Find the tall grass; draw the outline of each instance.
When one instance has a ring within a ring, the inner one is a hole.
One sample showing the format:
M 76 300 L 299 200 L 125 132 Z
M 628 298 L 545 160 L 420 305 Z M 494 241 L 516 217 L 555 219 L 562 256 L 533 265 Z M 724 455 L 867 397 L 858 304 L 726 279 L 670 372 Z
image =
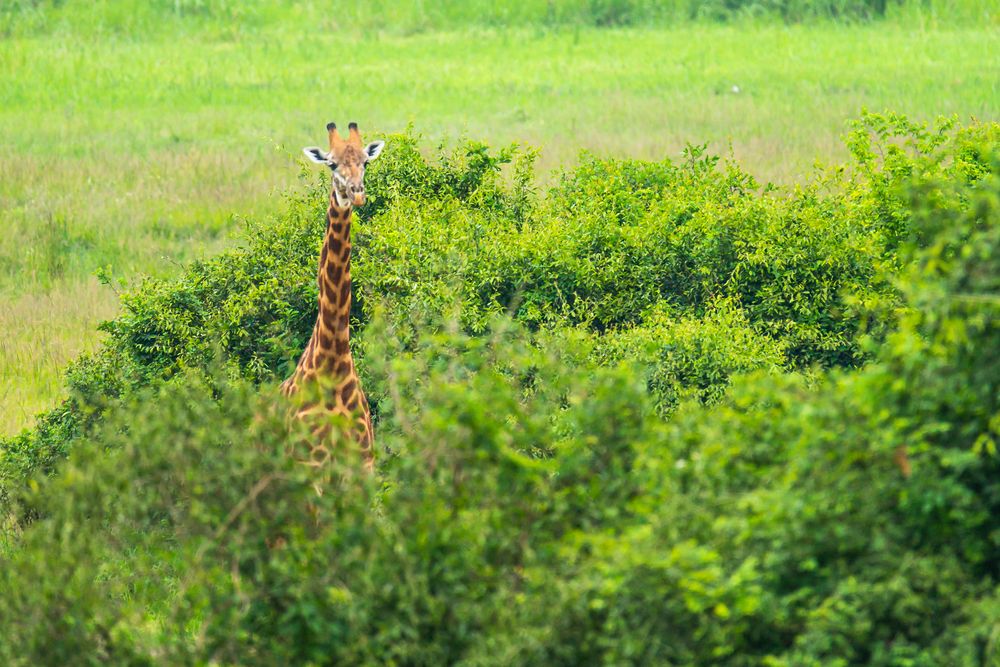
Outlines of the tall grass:
M 64 393 L 63 372 L 67 364 L 84 352 L 93 349 L 102 338 L 95 326 L 96 322 L 112 317 L 117 311 L 117 298 L 110 290 L 98 284 L 95 279 L 79 279 L 60 285 L 60 289 L 44 291 L 0 300 L 0 379 L 0 433 L 10 433 L 30 422 L 34 415 L 52 407 L 53 400 Z

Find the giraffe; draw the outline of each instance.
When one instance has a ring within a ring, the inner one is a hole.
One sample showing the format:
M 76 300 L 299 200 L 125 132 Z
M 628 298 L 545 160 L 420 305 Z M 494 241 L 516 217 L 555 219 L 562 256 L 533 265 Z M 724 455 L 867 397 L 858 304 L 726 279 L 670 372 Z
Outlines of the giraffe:
M 365 165 L 381 153 L 385 142 L 375 141 L 363 146 L 357 124 L 351 121 L 347 140 L 339 136 L 335 123 L 327 124 L 329 139 L 329 152 L 313 146 L 302 149 L 311 161 L 329 166 L 333 175 L 327 218 L 327 225 L 318 269 L 319 305 L 318 316 L 310 339 L 293 373 L 281 386 L 282 394 L 291 397 L 312 381 L 323 380 L 330 384 L 323 386 L 321 401 L 303 405 L 295 415 L 300 418 L 313 414 L 342 415 L 353 425 L 353 437 L 360 446 L 366 471 L 371 472 L 374 466 L 372 426 L 368 402 L 362 390 L 349 345 L 349 316 L 352 302 L 350 266 L 351 252 L 350 230 L 353 207 L 363 205 L 365 201 L 364 177 Z M 305 464 L 320 469 L 332 456 L 329 446 L 329 421 L 313 430 L 313 437 Z

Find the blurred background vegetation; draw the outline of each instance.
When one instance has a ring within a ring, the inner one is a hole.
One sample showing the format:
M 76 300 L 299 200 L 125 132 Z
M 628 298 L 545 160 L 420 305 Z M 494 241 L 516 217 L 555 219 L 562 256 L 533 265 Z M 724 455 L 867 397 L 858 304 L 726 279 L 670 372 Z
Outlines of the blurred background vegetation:
M 353 31 L 411 34 L 423 31 L 466 29 L 472 27 L 518 27 L 547 28 L 563 26 L 618 27 L 636 26 L 661 27 L 699 21 L 718 22 L 755 20 L 861 22 L 884 19 L 953 25 L 997 22 L 998 7 L 987 0 L 523 0 L 499 4 L 482 0 L 444 0 L 432 3 L 418 0 L 355 2 L 347 0 L 305 0 L 292 6 L 272 0 L 155 0 L 145 3 L 100 0 L 86 4 L 69 0 L 13 0 L 5 5 L 5 29 L 12 34 L 34 34 L 65 31 L 102 33 L 133 32 L 162 27 L 163 22 L 216 23 L 219 30 L 250 31 L 300 21 L 299 27 L 311 22 L 318 30 L 349 28 Z

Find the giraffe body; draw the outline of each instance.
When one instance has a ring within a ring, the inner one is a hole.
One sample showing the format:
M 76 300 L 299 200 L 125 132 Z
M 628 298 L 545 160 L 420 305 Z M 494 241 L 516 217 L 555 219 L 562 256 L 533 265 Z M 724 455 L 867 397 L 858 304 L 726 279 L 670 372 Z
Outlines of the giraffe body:
M 340 138 L 333 123 L 328 126 L 330 137 L 330 152 L 324 152 L 317 148 L 306 148 L 305 153 L 314 161 L 327 164 L 333 172 L 333 182 L 327 214 L 327 224 L 318 269 L 319 312 L 311 337 L 292 375 L 281 386 L 282 393 L 287 396 L 295 395 L 309 382 L 320 382 L 320 400 L 306 403 L 297 410 L 296 416 L 303 419 L 318 416 L 308 454 L 302 462 L 316 468 L 324 467 L 332 457 L 330 434 L 331 420 L 325 417 L 336 415 L 344 417 L 350 425 L 349 433 L 360 448 L 366 470 L 373 470 L 373 433 L 368 402 L 362 390 L 350 348 L 350 313 L 352 300 L 350 227 L 354 205 L 363 205 L 365 198 L 363 178 L 365 164 L 376 157 L 384 144 L 376 141 L 363 148 L 356 124 L 351 123 L 348 141 Z

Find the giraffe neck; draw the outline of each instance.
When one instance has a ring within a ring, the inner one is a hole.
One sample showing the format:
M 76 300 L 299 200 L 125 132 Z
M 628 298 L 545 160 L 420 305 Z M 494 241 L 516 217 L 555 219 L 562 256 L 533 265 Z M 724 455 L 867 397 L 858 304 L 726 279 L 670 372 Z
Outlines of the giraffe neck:
M 352 298 L 350 267 L 351 246 L 350 239 L 351 206 L 343 207 L 337 206 L 336 195 L 332 194 L 327 214 L 327 226 L 318 270 L 319 302 L 319 314 L 310 340 L 300 359 L 295 373 L 282 384 L 282 393 L 289 397 L 300 390 L 300 383 L 314 380 L 319 376 L 333 377 L 336 383 L 319 404 L 323 410 L 353 418 L 352 436 L 360 445 L 367 472 L 373 471 L 373 435 L 370 409 L 355 369 L 349 346 L 349 318 Z M 329 422 L 313 432 L 320 440 L 310 452 L 307 465 L 318 466 L 331 455 L 324 442 L 326 437 L 318 434 L 329 433 Z M 301 408 L 297 414 L 304 417 L 316 408 L 316 404 Z
M 327 228 L 320 258 L 318 274 L 319 300 L 319 312 L 310 343 L 300 362 L 301 370 L 311 370 L 343 376 L 353 371 L 353 364 L 349 344 L 349 318 L 352 300 L 352 289 L 350 267 L 351 248 L 350 231 L 352 206 L 339 207 L 332 193 L 327 214 Z

